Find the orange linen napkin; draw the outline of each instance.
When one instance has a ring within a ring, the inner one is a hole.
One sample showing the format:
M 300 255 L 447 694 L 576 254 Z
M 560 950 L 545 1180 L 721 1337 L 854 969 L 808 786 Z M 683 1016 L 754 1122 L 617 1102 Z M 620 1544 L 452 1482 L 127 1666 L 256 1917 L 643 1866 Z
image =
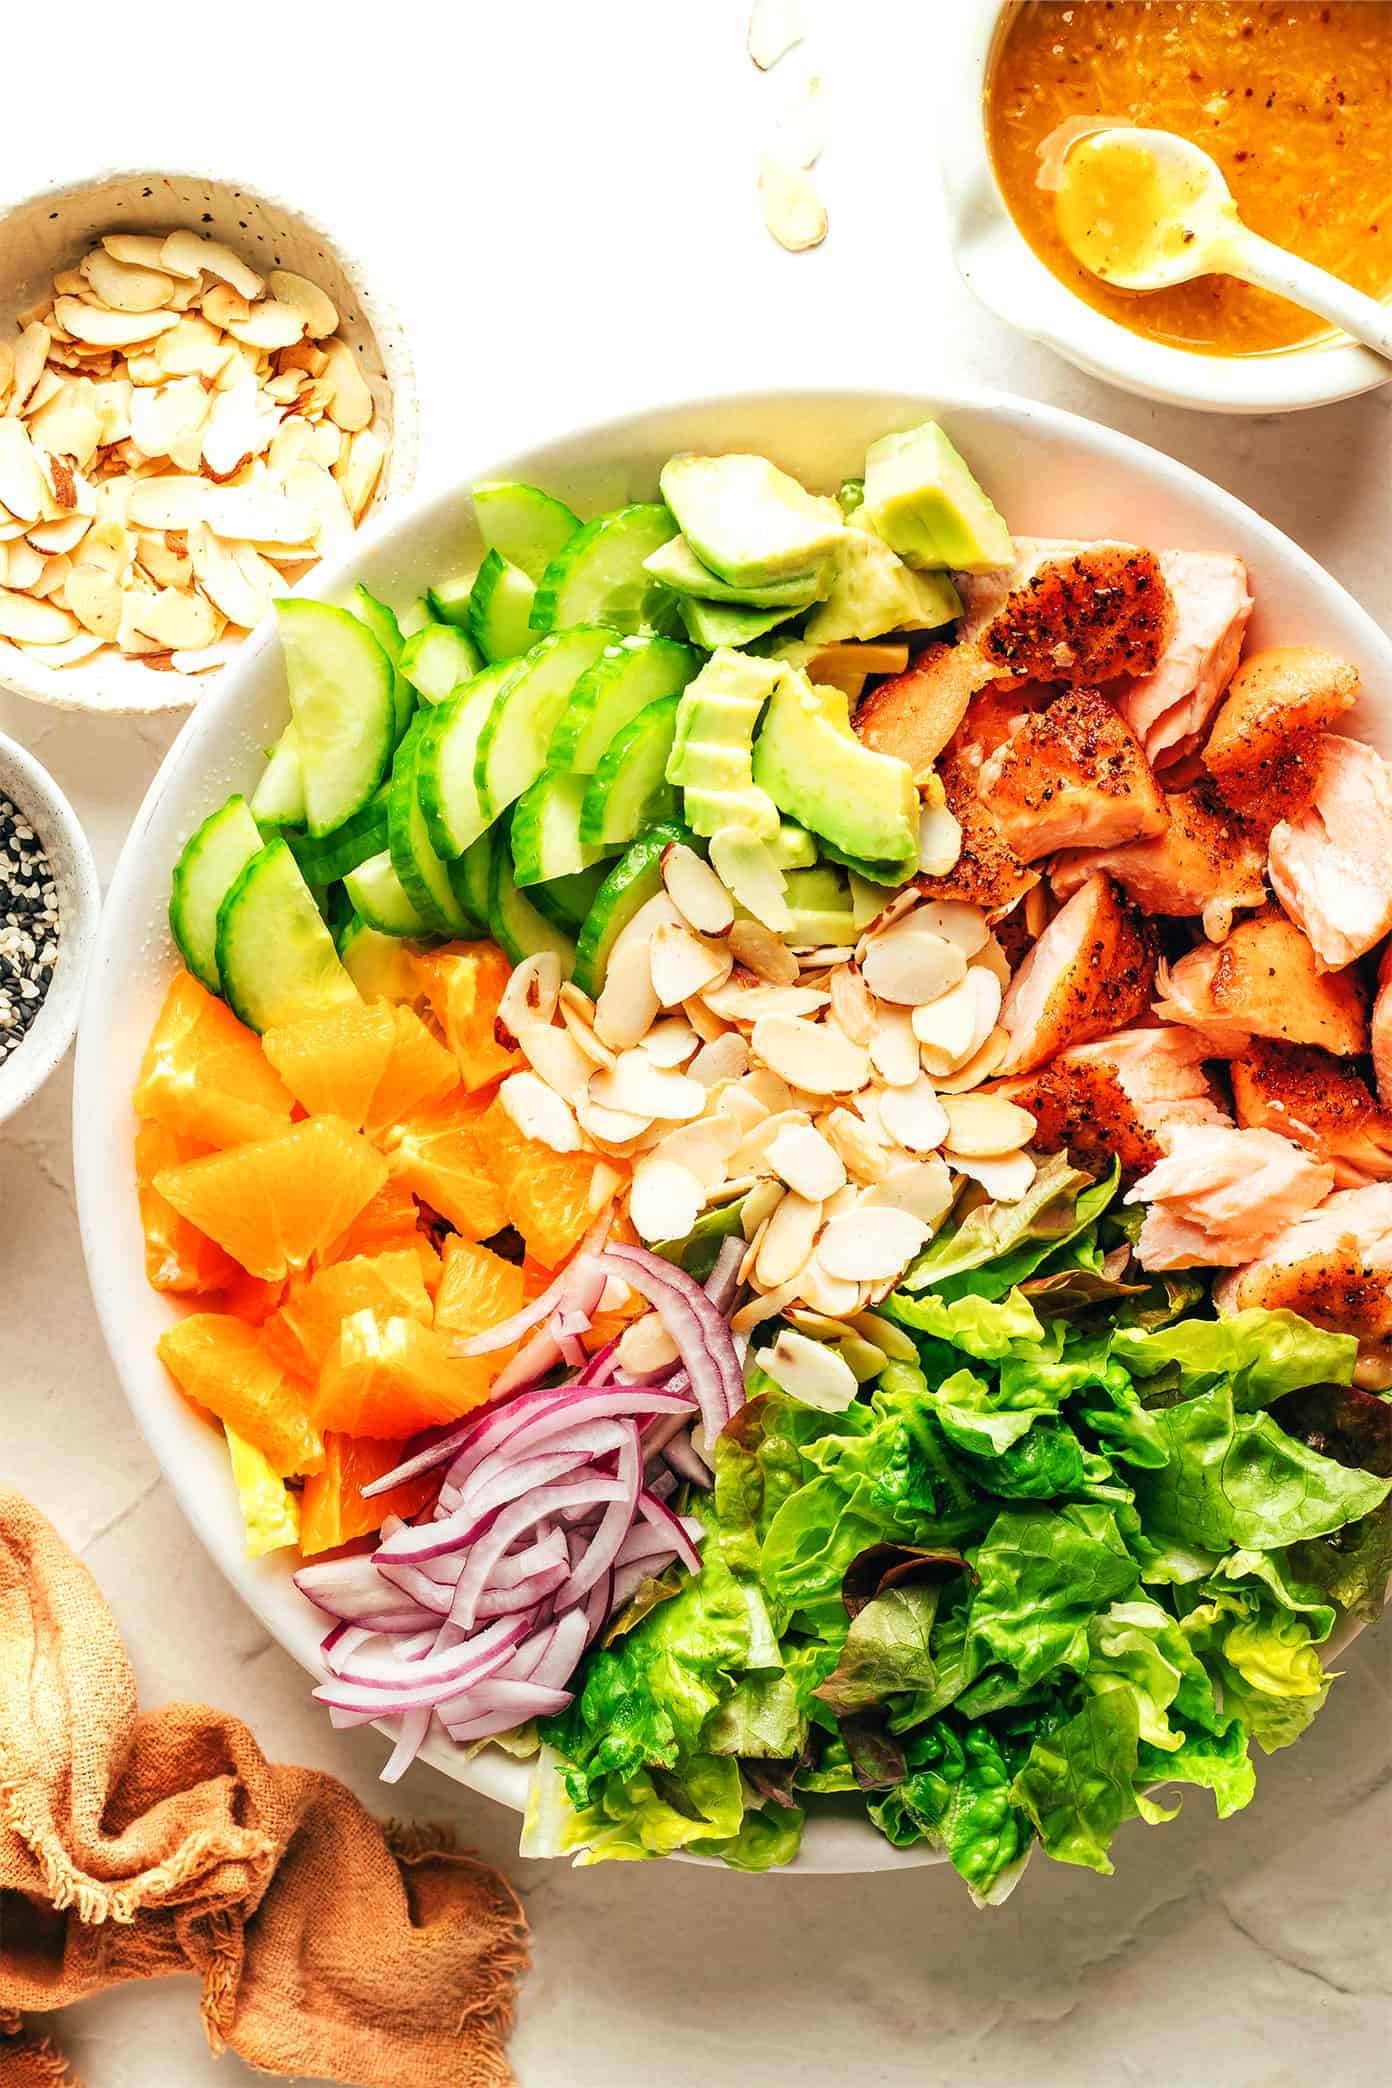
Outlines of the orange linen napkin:
M 0 1487 L 0 2081 L 8 2088 L 51 2088 L 70 2079 L 50 2043 L 22 2027 L 20 2014 L 55 2010 L 120 1981 L 195 1971 L 202 1980 L 202 2015 L 213 2051 L 230 2046 L 255 2068 L 398 2088 L 502 2088 L 512 2077 L 502 2048 L 511 2025 L 517 1977 L 527 1964 L 525 1915 L 505 1879 L 437 1834 L 378 1825 L 343 1786 L 323 1773 L 268 1764 L 240 1721 L 206 1707 L 176 1703 L 142 1715 L 115 1621 L 93 1580 L 48 1522 L 23 1498 Z

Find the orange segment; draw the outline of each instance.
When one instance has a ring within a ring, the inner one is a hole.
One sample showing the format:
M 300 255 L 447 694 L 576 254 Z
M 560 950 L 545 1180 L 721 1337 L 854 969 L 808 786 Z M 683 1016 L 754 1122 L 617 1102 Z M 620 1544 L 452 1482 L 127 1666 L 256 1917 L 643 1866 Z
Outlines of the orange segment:
M 342 1320 L 355 1311 L 369 1309 L 432 1321 L 432 1303 L 423 1280 L 421 1262 L 413 1248 L 408 1247 L 325 1266 L 309 1277 L 293 1279 L 284 1304 L 266 1323 L 262 1335 L 268 1353 L 285 1370 L 314 1382 L 337 1339 Z
M 442 1099 L 458 1086 L 458 1070 L 451 1055 L 410 1007 L 400 1006 L 393 1011 L 396 1039 L 363 1121 L 364 1134 L 380 1143 L 390 1142 L 402 1120 Z
M 191 1315 L 161 1334 L 156 1350 L 187 1397 L 217 1416 L 231 1429 L 261 1451 L 279 1476 L 316 1470 L 323 1464 L 324 1445 L 306 1407 L 306 1395 L 268 1355 L 258 1332 L 232 1317 L 212 1312 Z
M 366 1309 L 349 1315 L 342 1323 L 338 1343 L 324 1364 L 315 1401 L 315 1417 L 324 1429 L 401 1441 L 425 1428 L 454 1420 L 484 1401 L 497 1366 L 493 1358 L 452 1359 L 447 1338 L 413 1318 L 382 1316 Z
M 387 1163 L 363 1138 L 335 1118 L 325 1117 L 298 1122 L 279 1137 L 257 1141 L 160 1171 L 154 1184 L 179 1213 L 225 1248 L 251 1275 L 274 1280 L 303 1265 L 330 1240 L 340 1234 L 386 1180 Z
M 596 1167 L 618 1165 L 595 1154 L 559 1153 L 524 1137 L 496 1098 L 477 1120 L 477 1140 L 486 1165 L 500 1189 L 507 1219 L 520 1233 L 529 1251 L 549 1270 L 555 1270 L 577 1244 L 596 1216 L 589 1199 Z
M 144 1236 L 146 1278 L 154 1289 L 178 1293 L 200 1293 L 216 1290 L 233 1281 L 238 1271 L 232 1259 L 215 1243 L 182 1218 L 152 1184 L 158 1171 L 202 1156 L 208 1148 L 165 1125 L 150 1120 L 140 1125 L 134 1142 L 138 1203 Z
M 445 1241 L 443 1275 L 435 1301 L 435 1326 L 457 1336 L 469 1336 L 500 1324 L 522 1308 L 526 1294 L 523 1269 L 487 1248 L 454 1234 Z
M 309 1115 L 333 1114 L 359 1129 L 394 1049 L 397 1034 L 392 1009 L 381 1000 L 329 1007 L 263 1033 L 262 1050 L 294 1097 Z
M 498 1009 L 511 969 L 503 953 L 491 942 L 451 945 L 417 957 L 416 966 L 432 1010 L 455 1057 L 464 1085 L 471 1092 L 487 1086 L 525 1063 L 520 1051 L 507 1049 L 497 1041 L 495 1028 Z
M 259 1327 L 282 1303 L 287 1286 L 286 1278 L 263 1279 L 250 1275 L 229 1259 L 231 1280 L 208 1300 L 209 1308 L 233 1315 L 249 1325 Z
M 405 1183 L 389 1178 L 353 1220 L 347 1230 L 322 1250 L 321 1258 L 324 1264 L 414 1243 L 423 1236 L 419 1231 L 420 1212 L 414 1196 Z
M 431 1473 L 365 1501 L 360 1490 L 402 1462 L 401 1441 L 349 1436 L 331 1431 L 324 1437 L 325 1461 L 323 1470 L 306 1479 L 300 1499 L 300 1551 L 305 1557 L 342 1545 L 358 1537 L 377 1531 L 390 1515 L 409 1520 L 430 1500 L 439 1482 L 439 1473 Z
M 244 1141 L 271 1137 L 289 1123 L 294 1099 L 262 1053 L 258 1037 L 186 972 L 172 983 L 148 1045 L 133 1098 L 136 1115 L 160 1121 L 207 1146 L 218 1149 Z
M 479 1136 L 480 1115 L 477 1105 L 458 1095 L 427 1113 L 420 1114 L 399 1128 L 399 1140 L 390 1158 L 391 1173 L 469 1240 L 485 1239 L 500 1230 L 506 1220 L 503 1203 L 481 1150 Z

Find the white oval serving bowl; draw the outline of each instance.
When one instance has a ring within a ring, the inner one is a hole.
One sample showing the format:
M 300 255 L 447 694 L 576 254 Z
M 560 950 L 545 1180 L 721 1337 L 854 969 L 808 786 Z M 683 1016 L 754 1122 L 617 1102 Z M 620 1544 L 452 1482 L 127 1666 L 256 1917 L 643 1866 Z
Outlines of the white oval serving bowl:
M 1084 303 L 1044 265 L 1020 232 L 1002 197 L 990 156 L 985 125 L 985 93 L 993 51 L 1018 0 L 952 0 L 939 27 L 946 42 L 941 71 L 950 88 L 940 98 L 938 144 L 950 243 L 964 281 L 998 318 L 1041 342 L 1090 375 L 1158 402 L 1226 413 L 1271 413 L 1329 404 L 1374 388 L 1392 378 L 1392 364 L 1340 334 L 1321 344 L 1263 355 L 1226 357 L 1195 353 L 1141 337 Z
M 103 233 L 187 229 L 223 241 L 259 271 L 286 267 L 320 284 L 340 311 L 340 335 L 357 356 L 377 406 L 377 424 L 388 453 L 367 517 L 414 482 L 418 448 L 418 413 L 413 364 L 402 328 L 389 304 L 369 285 L 361 265 L 327 229 L 288 202 L 261 194 L 244 183 L 199 173 L 114 170 L 39 192 L 0 207 L 0 330 L 8 340 L 17 315 L 49 290 L 55 273 L 73 265 Z M 155 671 L 110 648 L 68 668 L 45 667 L 7 640 L 0 639 L 0 682 L 27 698 L 56 707 L 132 715 L 186 709 L 206 700 L 226 669 L 215 667 L 197 676 Z
M 1258 515 L 1193 472 L 1129 438 L 1058 410 L 1000 395 L 901 391 L 747 394 L 675 404 L 567 434 L 501 461 L 484 458 L 451 489 L 418 496 L 359 538 L 318 576 L 323 594 L 342 601 L 356 581 L 403 606 L 431 579 L 457 571 L 478 547 L 467 489 L 474 479 L 505 476 L 538 483 L 589 515 L 625 499 L 654 497 L 660 467 L 674 451 L 758 450 L 822 491 L 861 469 L 868 441 L 933 417 L 942 421 L 1017 533 L 1129 539 L 1163 547 L 1233 551 L 1248 561 L 1257 600 L 1249 642 L 1318 644 L 1359 662 L 1368 688 L 1392 686 L 1392 641 L 1311 558 Z M 133 1171 L 131 1096 L 143 1050 L 176 963 L 166 924 L 171 869 L 186 836 L 231 790 L 248 788 L 286 713 L 284 686 L 272 631 L 260 631 L 168 754 L 133 825 L 111 887 L 81 1017 L 74 1101 L 75 1183 L 88 1275 L 107 1343 L 135 1417 L 191 1522 L 225 1575 L 281 1645 L 318 1679 L 323 1620 L 293 1589 L 288 1556 L 249 1559 L 223 1441 L 178 1396 L 155 1355 L 155 1341 L 177 1309 L 146 1285 Z M 862 1819 L 828 1813 L 810 1822 L 797 1869 L 865 1873 L 938 1860 L 925 1850 L 895 1850 Z M 424 1757 L 457 1781 L 521 1811 L 528 1768 L 491 1748 L 466 1763 L 435 1741 Z M 1392 756 L 1392 712 L 1354 714 L 1353 726 Z
M 77 1026 L 86 971 L 96 937 L 101 904 L 100 887 L 91 849 L 77 815 L 46 769 L 29 752 L 8 736 L 0 734 L 0 791 L 30 823 L 50 862 L 59 908 L 58 947 L 53 973 L 39 1012 L 17 1047 L 0 1062 L 0 1125 L 17 1114 L 41 1088 L 66 1055 Z

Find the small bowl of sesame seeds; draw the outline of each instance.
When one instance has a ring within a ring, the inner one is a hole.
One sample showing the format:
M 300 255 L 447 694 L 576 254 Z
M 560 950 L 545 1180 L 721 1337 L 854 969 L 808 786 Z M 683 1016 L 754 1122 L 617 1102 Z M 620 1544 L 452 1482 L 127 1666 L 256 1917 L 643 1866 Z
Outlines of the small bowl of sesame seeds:
M 75 813 L 46 770 L 16 742 L 0 734 L 0 1123 L 14 1115 L 41 1087 L 66 1054 L 75 1032 L 86 968 L 100 913 L 100 888 L 89 844 Z

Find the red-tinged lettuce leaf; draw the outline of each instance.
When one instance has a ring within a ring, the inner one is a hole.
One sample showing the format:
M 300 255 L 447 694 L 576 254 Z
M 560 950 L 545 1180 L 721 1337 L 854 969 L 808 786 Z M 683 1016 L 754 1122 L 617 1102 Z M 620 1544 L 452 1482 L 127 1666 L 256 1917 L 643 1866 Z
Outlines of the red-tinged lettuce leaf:
M 942 1583 L 963 1571 L 975 1578 L 962 1551 L 924 1548 L 882 1542 L 868 1547 L 854 1558 L 842 1578 L 842 1598 L 849 1616 L 854 1619 L 867 1604 L 890 1588 L 907 1582 Z
M 887 1790 L 901 1782 L 906 1775 L 907 1765 L 902 1748 L 886 1730 L 883 1713 L 876 1709 L 865 1709 L 838 1718 L 838 1729 L 853 1766 L 857 1787 L 863 1791 Z
M 1100 1216 L 1115 1195 L 1120 1179 L 1117 1166 L 1102 1183 L 1070 1164 L 1065 1154 L 1053 1154 L 1042 1164 L 1028 1193 L 1015 1203 L 984 1202 L 944 1225 L 902 1278 L 902 1288 L 914 1292 L 940 1288 L 969 1272 L 976 1272 L 971 1288 L 984 1297 L 999 1297 L 1034 1274 L 1049 1256 L 1084 1232 Z
M 893 1698 L 906 1692 L 932 1690 L 937 1674 L 929 1648 L 941 1584 L 909 1581 L 893 1585 L 867 1602 L 853 1617 L 835 1669 L 812 1693 L 842 1718 L 874 1706 L 891 1707 Z

